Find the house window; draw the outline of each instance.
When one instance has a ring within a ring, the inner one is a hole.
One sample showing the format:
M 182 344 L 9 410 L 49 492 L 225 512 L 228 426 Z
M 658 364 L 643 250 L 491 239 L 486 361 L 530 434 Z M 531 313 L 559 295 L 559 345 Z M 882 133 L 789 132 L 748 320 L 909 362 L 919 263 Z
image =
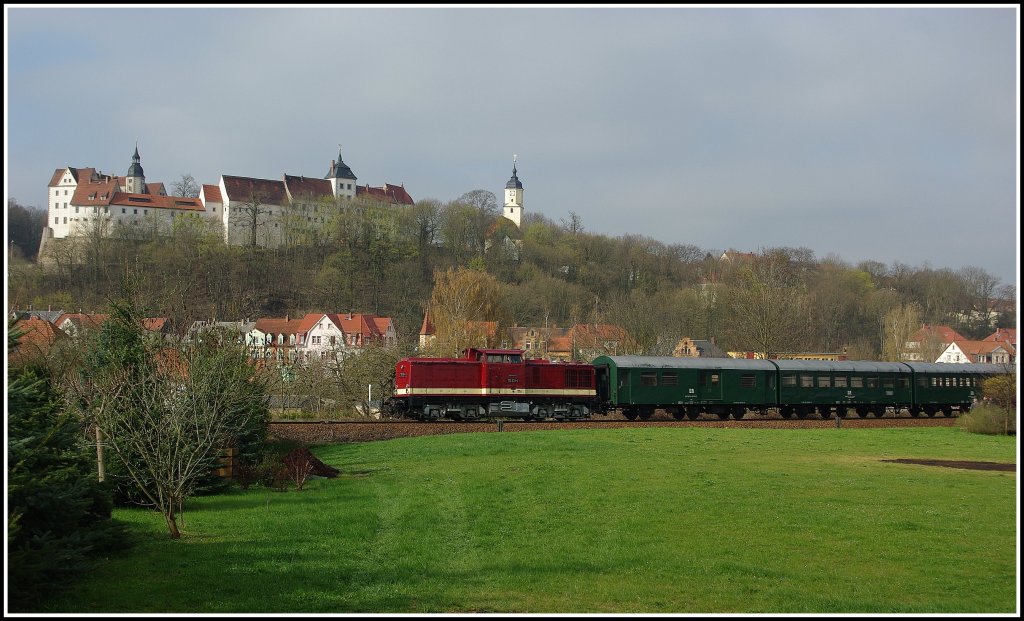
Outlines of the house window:
M 59 224 L 59 217 L 55 217 L 55 220 L 54 224 Z
M 332 335 L 332 336 L 329 337 L 329 344 L 332 346 L 334 346 L 336 341 L 335 342 L 336 337 Z
M 77 206 L 75 206 L 75 213 L 78 214 L 79 212 L 79 207 Z
M 317 345 L 321 344 L 321 336 L 313 336 L 312 339 L 312 344 Z
M 63 220 L 63 224 L 67 224 L 67 217 L 64 217 Z
M 122 214 L 125 214 L 126 212 L 126 208 L 122 208 Z
M 133 210 L 133 215 L 137 215 L 137 208 L 136 208 L 134 209 Z

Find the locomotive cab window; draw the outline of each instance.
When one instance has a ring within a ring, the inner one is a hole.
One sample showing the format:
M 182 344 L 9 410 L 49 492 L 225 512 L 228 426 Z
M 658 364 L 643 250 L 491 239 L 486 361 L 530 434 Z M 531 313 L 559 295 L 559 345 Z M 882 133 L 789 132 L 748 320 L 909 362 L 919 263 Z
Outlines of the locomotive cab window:
M 658 385 L 656 372 L 642 372 L 641 375 L 641 382 L 640 382 L 642 386 L 656 386 Z
M 754 374 L 742 374 L 740 381 L 740 386 L 744 388 L 756 388 L 756 379 Z
M 792 374 L 784 374 L 782 377 L 782 381 L 781 383 L 782 387 L 797 387 L 797 382 L 796 375 Z

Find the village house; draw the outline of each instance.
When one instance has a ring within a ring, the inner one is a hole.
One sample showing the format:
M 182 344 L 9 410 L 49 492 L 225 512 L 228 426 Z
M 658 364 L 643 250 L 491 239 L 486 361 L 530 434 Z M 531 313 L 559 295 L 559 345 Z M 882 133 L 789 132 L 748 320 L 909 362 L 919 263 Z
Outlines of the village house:
M 924 324 L 905 344 L 905 350 L 901 355 L 901 359 L 905 361 L 924 361 L 931 362 L 936 360 L 953 341 L 967 341 L 967 339 L 948 326 Z

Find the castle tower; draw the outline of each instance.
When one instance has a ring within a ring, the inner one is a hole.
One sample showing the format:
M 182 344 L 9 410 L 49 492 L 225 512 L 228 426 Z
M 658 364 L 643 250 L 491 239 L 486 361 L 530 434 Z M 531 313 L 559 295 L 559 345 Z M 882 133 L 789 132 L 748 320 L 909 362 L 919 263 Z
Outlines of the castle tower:
M 517 177 L 516 162 L 517 156 L 513 155 L 513 171 L 512 176 L 506 185 L 504 197 L 503 216 L 515 223 L 517 227 L 521 227 L 521 223 L 523 208 L 523 186 Z
M 136 143 L 135 151 L 132 158 L 132 163 L 126 175 L 125 188 L 125 193 L 146 194 L 146 187 L 144 173 L 140 163 L 140 156 Z
M 350 168 L 343 162 L 341 152 L 341 145 L 339 145 L 339 153 L 337 161 L 332 160 L 330 169 L 324 179 L 330 180 L 334 197 L 339 198 L 354 199 L 356 195 L 356 177 Z

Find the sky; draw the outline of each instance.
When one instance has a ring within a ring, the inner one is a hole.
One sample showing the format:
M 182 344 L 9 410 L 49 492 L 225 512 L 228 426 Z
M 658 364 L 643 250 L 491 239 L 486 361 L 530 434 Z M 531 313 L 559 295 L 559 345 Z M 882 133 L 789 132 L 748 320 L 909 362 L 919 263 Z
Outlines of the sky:
M 46 206 L 46 186 L 55 169 L 72 166 L 125 175 L 137 142 L 147 181 L 171 184 L 186 174 L 213 185 L 223 174 L 279 179 L 285 174 L 324 177 L 340 151 L 362 185 L 403 184 L 413 198 L 447 202 L 478 188 L 502 194 L 516 160 L 526 213 L 540 213 L 557 223 L 577 213 L 587 231 L 613 236 L 638 235 L 715 252 L 800 246 L 853 265 L 866 260 L 936 268 L 980 267 L 1007 284 L 1019 284 L 1019 85 L 1017 73 L 1019 14 L 1016 5 L 911 7 L 546 6 L 93 6 L 5 6 L 5 194 L 23 205 Z

